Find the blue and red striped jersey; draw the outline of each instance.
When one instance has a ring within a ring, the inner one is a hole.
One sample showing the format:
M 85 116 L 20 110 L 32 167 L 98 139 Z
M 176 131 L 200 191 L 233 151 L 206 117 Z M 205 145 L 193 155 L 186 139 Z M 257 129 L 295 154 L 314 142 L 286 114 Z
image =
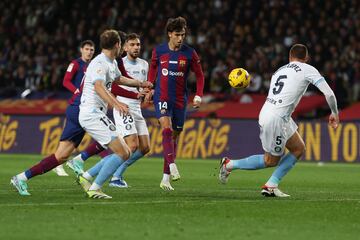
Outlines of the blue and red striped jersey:
M 196 95 L 203 96 L 204 81 L 204 77 L 199 58 L 195 50 L 184 43 L 178 51 L 173 51 L 169 49 L 168 43 L 164 43 L 157 46 L 153 49 L 151 63 L 149 68 L 148 81 L 152 82 L 155 86 L 154 99 L 156 101 L 168 101 L 174 104 L 176 108 L 184 108 L 187 103 L 188 94 L 187 85 L 187 79 L 190 69 L 196 74 L 197 86 Z
M 69 104 L 79 106 L 80 102 L 81 95 L 82 89 L 82 85 L 81 87 L 83 77 L 85 73 L 86 69 L 89 63 L 84 61 L 80 58 L 73 60 L 69 65 L 63 80 L 63 86 L 73 93 L 73 96 L 69 99 Z M 75 91 L 78 89 L 80 91 Z

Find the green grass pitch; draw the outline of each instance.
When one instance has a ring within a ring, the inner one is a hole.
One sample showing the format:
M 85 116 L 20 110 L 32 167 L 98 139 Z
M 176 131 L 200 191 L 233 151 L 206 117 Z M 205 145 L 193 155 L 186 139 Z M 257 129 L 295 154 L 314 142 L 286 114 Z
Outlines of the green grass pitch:
M 192 239 L 222 240 L 247 239 L 348 239 L 359 239 L 360 219 L 360 165 L 352 164 L 326 164 L 322 166 L 312 163 L 299 163 L 282 182 L 281 189 L 292 196 L 288 199 L 263 198 L 260 194 L 260 188 L 270 175 L 271 169 L 255 171 L 234 171 L 227 185 L 219 185 L 217 179 L 218 160 L 189 160 L 181 159 L 177 161 L 182 178 L 180 182 L 174 182 L 175 192 L 164 192 L 158 187 L 162 174 L 162 159 L 144 158 L 128 169 L 125 176 L 130 189 L 115 189 L 104 186 L 104 192 L 113 196 L 113 200 L 103 200 L 87 199 L 81 189 L 74 182 L 74 177 L 57 177 L 53 171 L 30 180 L 29 185 L 30 197 L 21 197 L 9 185 L 10 177 L 37 162 L 41 156 L 31 155 L 12 155 L 0 154 L 0 239 L 139 239 L 179 239 L 183 240 Z M 86 166 L 92 166 L 96 159 L 91 159 Z

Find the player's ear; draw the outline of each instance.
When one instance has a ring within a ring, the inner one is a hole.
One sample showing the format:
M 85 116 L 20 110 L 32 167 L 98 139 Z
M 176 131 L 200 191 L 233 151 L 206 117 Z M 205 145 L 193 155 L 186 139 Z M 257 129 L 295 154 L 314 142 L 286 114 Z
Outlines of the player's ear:
M 171 33 L 173 32 L 169 32 L 167 33 L 169 38 L 171 37 Z

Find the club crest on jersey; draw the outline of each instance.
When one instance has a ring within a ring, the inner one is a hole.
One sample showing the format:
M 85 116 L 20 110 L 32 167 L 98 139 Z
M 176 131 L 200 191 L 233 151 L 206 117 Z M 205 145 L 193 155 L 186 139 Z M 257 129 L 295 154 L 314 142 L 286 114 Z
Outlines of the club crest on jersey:
M 162 74 L 163 76 L 167 76 L 168 74 L 168 70 L 164 68 L 162 70 Z
M 186 60 L 179 60 L 179 63 L 180 67 L 184 67 L 186 64 Z
M 141 71 L 142 75 L 146 75 L 146 73 L 145 69 L 142 69 Z
M 111 124 L 109 127 L 110 130 L 112 131 L 116 131 L 116 127 L 115 126 Z
M 162 108 L 160 111 L 163 116 L 164 113 L 165 115 L 167 111 L 165 110 L 167 109 Z

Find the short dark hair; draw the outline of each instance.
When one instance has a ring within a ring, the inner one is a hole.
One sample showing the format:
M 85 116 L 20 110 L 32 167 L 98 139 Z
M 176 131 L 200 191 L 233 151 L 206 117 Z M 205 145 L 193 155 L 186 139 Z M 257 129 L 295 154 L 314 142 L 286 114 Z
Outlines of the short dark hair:
M 129 33 L 128 35 L 127 33 L 126 40 L 126 41 L 138 39 L 140 39 L 140 36 L 136 33 Z
M 120 35 L 121 42 L 121 46 L 123 46 L 124 45 L 127 38 L 127 34 L 126 33 L 122 31 L 118 31 L 119 37 Z
M 100 45 L 101 49 L 106 49 L 110 50 L 113 49 L 116 44 L 121 42 L 119 34 L 117 31 L 111 29 L 109 30 L 105 30 L 100 36 Z
M 167 33 L 177 31 L 175 32 L 179 32 L 183 30 L 184 28 L 186 32 L 187 26 L 187 24 L 186 19 L 180 16 L 176 18 L 169 18 L 166 25 L 166 31 Z
M 95 43 L 91 40 L 85 40 L 80 43 L 80 48 L 82 48 L 86 45 L 91 45 L 89 46 L 95 47 Z
M 307 58 L 308 54 L 308 50 L 306 46 L 302 44 L 296 44 L 291 47 L 289 55 L 291 57 L 299 59 L 304 60 Z

